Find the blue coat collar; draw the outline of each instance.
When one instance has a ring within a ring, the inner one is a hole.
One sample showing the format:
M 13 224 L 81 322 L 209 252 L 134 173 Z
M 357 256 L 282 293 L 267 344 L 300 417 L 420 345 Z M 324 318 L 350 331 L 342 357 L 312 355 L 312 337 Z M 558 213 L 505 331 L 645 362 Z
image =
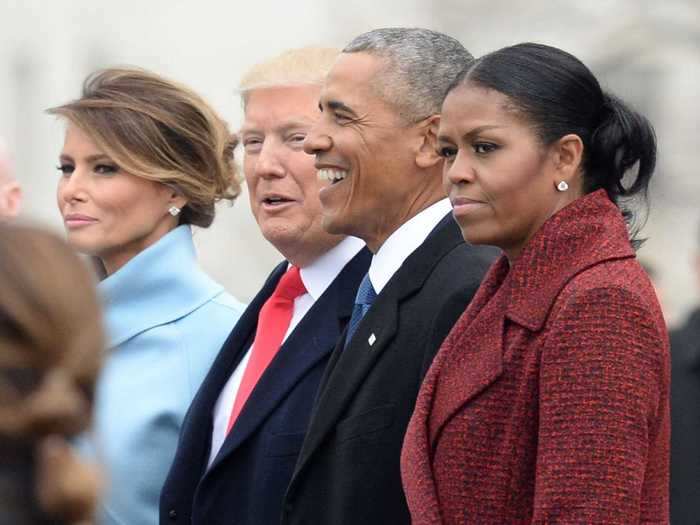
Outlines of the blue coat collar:
M 108 347 L 113 348 L 144 331 L 176 320 L 195 310 L 223 291 L 222 287 L 206 275 L 198 266 L 190 226 L 183 225 L 176 228 L 136 256 L 116 272 L 99 283 L 99 289 L 104 305 L 105 322 L 108 336 Z

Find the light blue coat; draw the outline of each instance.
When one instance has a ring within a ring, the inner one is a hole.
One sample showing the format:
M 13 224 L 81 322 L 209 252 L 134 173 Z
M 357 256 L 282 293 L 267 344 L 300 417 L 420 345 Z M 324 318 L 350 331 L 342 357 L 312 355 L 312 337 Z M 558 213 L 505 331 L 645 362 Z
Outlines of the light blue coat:
M 243 311 L 245 307 L 198 268 L 190 227 L 181 225 L 132 259 L 124 266 L 99 284 L 104 306 L 109 350 L 97 389 L 93 443 L 97 457 L 107 468 L 109 483 L 102 510 L 100 523 L 112 525 L 155 525 L 158 521 L 159 495 L 176 450 L 180 427 L 190 403 L 216 355 Z

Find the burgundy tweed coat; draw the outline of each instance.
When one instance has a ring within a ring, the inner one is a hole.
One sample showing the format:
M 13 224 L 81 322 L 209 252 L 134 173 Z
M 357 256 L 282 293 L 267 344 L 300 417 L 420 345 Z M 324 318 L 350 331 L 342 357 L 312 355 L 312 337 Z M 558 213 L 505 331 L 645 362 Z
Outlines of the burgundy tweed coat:
M 669 415 L 670 364 L 667 333 L 656 296 L 629 243 L 624 221 L 617 208 L 602 189 L 578 199 L 545 222 L 511 267 L 504 256 L 493 265 L 472 302 L 443 343 L 423 383 L 404 443 L 401 466 L 407 500 L 414 525 L 441 524 L 668 523 Z

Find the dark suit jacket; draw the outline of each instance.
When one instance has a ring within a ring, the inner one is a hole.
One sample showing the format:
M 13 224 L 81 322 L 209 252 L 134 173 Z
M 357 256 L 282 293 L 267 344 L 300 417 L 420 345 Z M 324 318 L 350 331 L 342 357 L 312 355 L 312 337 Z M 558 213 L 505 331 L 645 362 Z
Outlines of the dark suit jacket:
M 252 392 L 237 421 L 209 469 L 207 465 L 210 452 L 213 408 L 223 388 L 254 338 L 259 310 L 270 295 L 287 266 L 286 261 L 277 267 L 247 309 L 225 343 L 193 401 L 183 424 L 176 456 L 161 494 L 160 521 L 161 525 L 177 523 L 200 525 L 257 525 L 279 523 L 283 495 L 293 470 L 307 426 L 319 381 L 332 350 L 351 314 L 357 288 L 368 267 L 371 255 L 365 247 L 350 261 L 304 317 L 282 346 Z
M 696 309 L 683 326 L 671 333 L 672 387 L 671 416 L 672 420 L 671 443 L 671 522 L 675 525 L 700 525 L 700 309 Z
M 458 227 L 449 213 L 424 243 L 409 256 L 383 289 L 358 327 L 347 348 L 343 349 L 344 337 L 339 341 L 324 375 L 311 421 L 285 501 L 282 524 L 361 525 L 410 523 L 400 478 L 399 461 L 401 444 L 422 378 L 441 342 L 474 294 L 495 253 L 493 249 L 478 248 L 465 244 Z
M 472 303 L 445 340 L 422 385 L 405 440 L 401 468 L 413 525 L 492 524 L 663 524 L 668 522 L 669 378 L 668 341 L 663 317 L 651 283 L 635 257 L 621 213 L 601 189 L 574 202 L 546 221 L 511 266 L 504 256 L 494 265 Z

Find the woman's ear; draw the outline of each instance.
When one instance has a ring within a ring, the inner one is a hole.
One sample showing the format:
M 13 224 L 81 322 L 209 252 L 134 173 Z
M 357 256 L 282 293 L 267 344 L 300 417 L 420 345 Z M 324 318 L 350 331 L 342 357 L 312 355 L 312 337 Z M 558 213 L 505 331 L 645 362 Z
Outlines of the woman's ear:
M 186 197 L 179 192 L 174 190 L 170 190 L 170 194 L 168 204 L 169 207 L 174 206 L 182 210 L 186 205 L 188 201 Z
M 575 134 L 567 134 L 559 139 L 553 146 L 552 150 L 555 179 L 553 182 L 556 187 L 561 181 L 566 182 L 569 187 L 575 188 L 582 192 L 582 175 L 583 145 L 581 138 Z
M 439 164 L 442 159 L 437 152 L 437 136 L 440 120 L 440 115 L 436 114 L 428 117 L 417 124 L 421 133 L 419 146 L 416 155 L 416 163 L 421 169 L 430 168 Z
M 583 148 L 583 143 L 579 136 L 575 134 L 568 134 L 559 139 L 555 145 L 554 153 L 555 155 L 555 165 L 561 176 L 571 177 L 578 172 L 582 162 Z

